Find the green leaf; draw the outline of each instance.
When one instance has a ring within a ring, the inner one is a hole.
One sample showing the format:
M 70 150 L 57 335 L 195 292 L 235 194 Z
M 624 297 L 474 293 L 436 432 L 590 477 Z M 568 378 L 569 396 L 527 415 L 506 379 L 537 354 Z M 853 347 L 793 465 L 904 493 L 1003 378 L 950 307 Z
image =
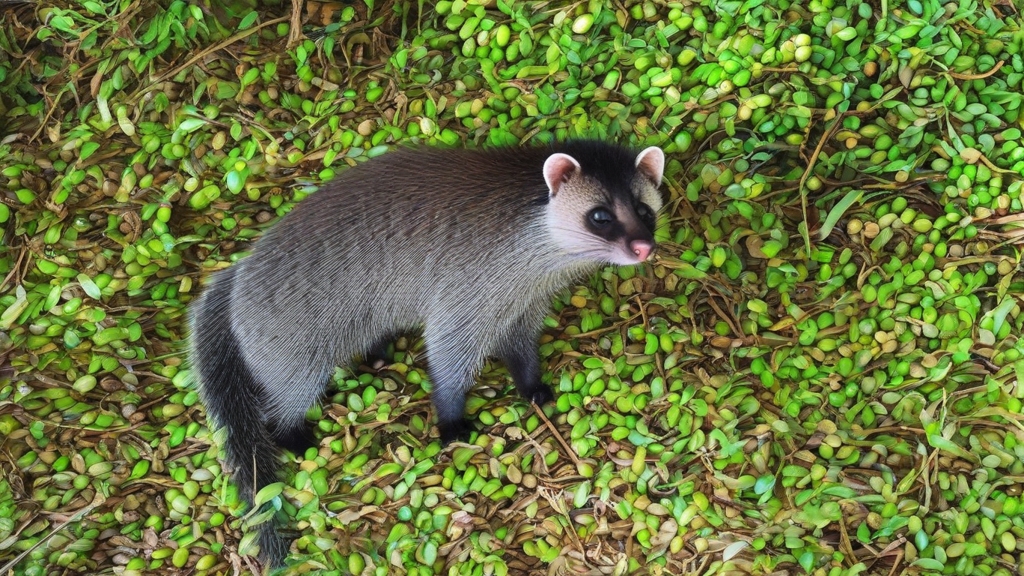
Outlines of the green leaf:
M 100 289 L 90 277 L 84 273 L 80 273 L 76 278 L 88 296 L 94 299 L 100 299 L 101 295 Z
M 259 490 L 253 499 L 255 509 L 260 508 L 263 504 L 275 499 L 283 492 L 284 487 L 284 483 L 280 482 L 276 482 L 266 486 Z
M 251 27 L 256 21 L 259 15 L 259 14 L 256 10 L 252 10 L 242 18 L 237 27 L 237 30 L 240 31 L 245 30 Z
M 87 142 L 82 145 L 80 155 L 80 160 L 84 160 L 88 158 L 100 148 L 100 142 Z
M 727 562 L 733 558 L 751 545 L 746 540 L 739 540 L 730 544 L 723 549 L 722 556 L 723 561 Z
M 63 15 L 55 15 L 50 19 L 49 24 L 52 27 L 58 30 L 69 33 L 76 33 L 73 20 Z
M 245 182 L 245 176 L 238 171 L 232 170 L 225 175 L 225 181 L 229 191 L 233 194 L 238 194 L 243 189 Z
M 804 569 L 806 573 L 811 573 L 814 567 L 815 555 L 812 551 L 809 550 L 802 553 L 799 558 L 799 563 Z
M 8 330 L 14 322 L 28 306 L 27 294 L 25 288 L 20 284 L 15 287 L 16 300 L 9 305 L 0 316 L 0 329 Z
M 209 123 L 206 119 L 197 117 L 189 117 L 181 121 L 178 126 L 178 130 L 188 133 L 192 132 Z
M 928 444 L 937 449 L 944 451 L 953 455 L 976 463 L 980 463 L 980 459 L 973 453 L 963 449 L 958 445 L 947 439 L 937 434 L 927 434 Z
M 631 443 L 636 446 L 647 446 L 655 442 L 655 440 L 642 434 L 636 430 L 631 430 L 629 434 L 628 438 Z
M 775 485 L 775 477 L 771 475 L 766 475 L 758 478 L 754 486 L 754 492 L 759 495 L 764 494 L 772 490 Z
M 1006 318 L 1017 304 L 1016 298 L 1004 298 L 996 308 L 987 314 L 991 314 L 993 319 L 992 332 L 998 334 L 1002 328 L 1006 320 Z
M 819 232 L 819 238 L 823 240 L 829 236 L 837 223 L 854 203 L 859 202 L 864 195 L 864 191 L 855 189 L 848 192 L 829 212 Z
M 81 5 L 95 15 L 105 15 L 106 13 L 102 5 L 94 0 L 86 0 L 81 3 Z

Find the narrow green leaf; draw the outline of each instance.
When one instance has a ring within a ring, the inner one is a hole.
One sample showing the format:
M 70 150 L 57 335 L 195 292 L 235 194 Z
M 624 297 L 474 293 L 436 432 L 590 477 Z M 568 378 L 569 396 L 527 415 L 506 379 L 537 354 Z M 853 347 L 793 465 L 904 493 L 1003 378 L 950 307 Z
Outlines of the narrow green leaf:
M 254 24 L 257 19 L 259 14 L 256 10 L 252 10 L 240 21 L 237 28 L 239 31 L 248 29 Z
M 846 212 L 855 202 L 859 202 L 863 196 L 864 190 L 850 190 L 829 212 L 819 232 L 819 238 L 823 240 L 829 236 L 836 225 Z

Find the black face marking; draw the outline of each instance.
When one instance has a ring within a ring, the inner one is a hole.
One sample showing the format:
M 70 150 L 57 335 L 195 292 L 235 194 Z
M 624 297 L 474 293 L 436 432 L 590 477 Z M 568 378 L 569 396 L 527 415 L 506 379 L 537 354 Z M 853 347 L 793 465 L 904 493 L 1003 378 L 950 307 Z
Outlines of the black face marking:
M 620 212 L 634 210 L 634 215 L 622 214 L 622 218 L 612 209 L 601 206 L 592 209 L 585 215 L 585 225 L 588 230 L 595 235 L 610 243 L 627 243 L 639 239 L 653 242 L 652 232 L 654 215 L 652 210 L 643 203 L 638 202 L 635 208 L 621 203 L 611 203 Z
M 636 206 L 636 212 L 642 223 L 647 227 L 648 231 L 653 232 L 655 228 L 656 221 L 655 220 L 655 215 L 652 209 L 642 202 L 638 202 Z
M 619 200 L 631 197 L 634 180 L 638 172 L 635 167 L 635 153 L 631 150 L 617 146 L 611 146 L 602 142 L 582 140 L 562 142 L 554 147 L 554 151 L 566 153 L 576 160 L 580 166 L 580 173 L 597 184 L 596 188 L 604 191 L 615 200 Z
M 597 207 L 590 211 L 584 218 L 584 224 L 587 230 L 608 242 L 614 242 L 622 238 L 626 232 L 625 228 L 620 220 L 616 218 L 613 211 L 602 207 Z

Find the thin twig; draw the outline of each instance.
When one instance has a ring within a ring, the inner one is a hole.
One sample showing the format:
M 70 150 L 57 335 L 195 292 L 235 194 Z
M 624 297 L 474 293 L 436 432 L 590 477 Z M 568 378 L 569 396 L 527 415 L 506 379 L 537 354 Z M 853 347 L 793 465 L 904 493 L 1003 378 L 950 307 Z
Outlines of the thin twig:
M 292 0 L 292 11 L 290 17 L 290 24 L 288 44 L 288 48 L 292 48 L 299 44 L 302 40 L 301 19 L 303 4 L 302 0 Z
M 1004 61 L 1000 60 L 988 72 L 977 74 L 964 74 L 953 72 L 948 72 L 949 75 L 954 78 L 960 80 L 971 80 L 987 78 L 995 73 L 1004 65 Z
M 49 106 L 46 114 L 35 133 L 29 138 L 28 142 L 34 142 L 41 134 L 45 129 L 47 123 L 51 118 L 56 110 L 64 93 L 68 90 L 67 85 L 59 91 L 54 99 L 52 106 Z
M 540 406 L 535 403 L 531 402 L 531 404 L 539 417 L 546 425 L 552 434 L 561 445 L 565 451 L 577 466 L 578 467 L 581 463 L 573 451 L 552 423 L 546 416 Z
M 19 273 L 27 251 L 23 246 L 15 264 L 7 275 L 0 284 L 0 293 L 4 290 L 11 279 Z M 22 283 L 20 277 L 16 284 Z
M 733 317 L 731 314 L 727 314 L 715 303 L 715 299 L 713 295 L 710 295 L 707 301 L 708 303 L 714 310 L 729 326 L 733 333 L 739 336 L 744 336 L 739 326 L 739 325 L 733 323 Z M 706 290 L 710 292 L 710 288 Z
M 809 256 L 811 251 L 810 234 L 807 211 L 807 192 L 805 186 L 807 180 L 813 172 L 816 161 L 822 150 L 825 143 L 832 135 L 840 124 L 842 116 L 838 115 L 834 120 L 832 124 L 821 137 L 814 151 L 808 161 L 808 165 L 801 178 L 798 185 L 798 189 L 800 193 L 802 214 L 804 225 L 804 229 L 802 235 L 804 242 L 807 255 Z

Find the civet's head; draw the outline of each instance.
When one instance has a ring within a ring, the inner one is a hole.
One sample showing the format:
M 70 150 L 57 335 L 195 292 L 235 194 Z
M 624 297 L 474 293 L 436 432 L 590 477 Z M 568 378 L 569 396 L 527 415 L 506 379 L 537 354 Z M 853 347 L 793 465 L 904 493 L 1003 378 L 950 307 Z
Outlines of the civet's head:
M 548 216 L 547 220 L 552 239 L 569 255 L 580 260 L 627 265 L 643 262 L 653 254 L 655 247 L 653 235 L 656 214 L 663 204 L 658 188 L 662 179 L 665 162 L 664 151 L 656 147 L 646 148 L 634 156 L 622 148 L 596 142 L 570 142 L 548 157 L 543 166 L 543 174 L 549 190 Z

